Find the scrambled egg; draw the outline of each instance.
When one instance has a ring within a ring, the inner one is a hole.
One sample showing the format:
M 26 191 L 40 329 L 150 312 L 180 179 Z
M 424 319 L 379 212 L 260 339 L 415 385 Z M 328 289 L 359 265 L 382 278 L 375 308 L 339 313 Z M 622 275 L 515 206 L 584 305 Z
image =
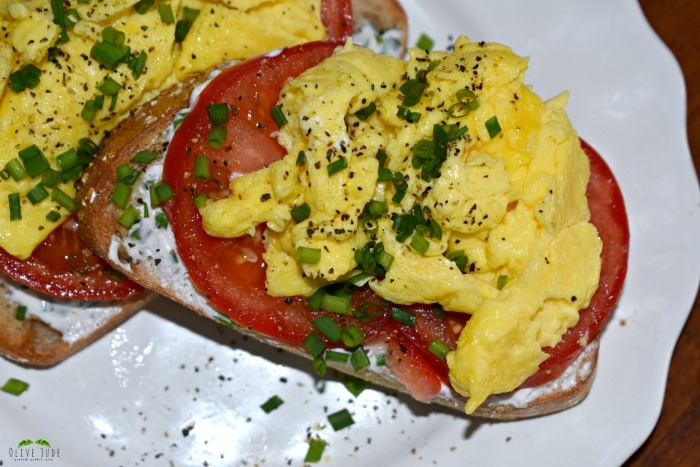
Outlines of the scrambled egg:
M 225 60 L 244 58 L 281 47 L 324 38 L 325 31 L 319 15 L 321 0 L 178 0 L 152 3 L 134 0 L 107 2 L 62 2 L 64 11 L 53 12 L 49 0 L 15 1 L 0 0 L 0 134 L 4 138 L 0 150 L 0 247 L 20 258 L 26 258 L 70 211 L 77 171 L 70 171 L 68 161 L 74 150 L 84 159 L 90 155 L 88 140 L 97 143 L 138 105 L 148 100 L 189 73 L 206 70 Z M 126 57 L 115 65 L 102 63 L 92 55 L 93 46 L 109 42 L 113 51 L 128 47 Z M 51 169 L 27 175 L 10 171 L 8 167 L 26 166 L 26 147 L 42 166 Z M 114 80 L 116 91 L 100 86 L 107 80 Z M 35 71 L 38 83 L 26 78 Z
M 590 220 L 585 193 L 590 173 L 587 158 L 565 113 L 566 93 L 544 102 L 523 81 L 528 61 L 501 44 L 471 42 L 462 36 L 451 53 L 410 50 L 408 62 L 379 55 L 349 43 L 330 58 L 286 85 L 279 100 L 288 121 L 277 137 L 288 153 L 285 159 L 232 181 L 232 197 L 209 203 L 201 209 L 204 228 L 214 235 L 233 237 L 248 234 L 259 223 L 266 222 L 267 291 L 275 296 L 310 295 L 320 287 L 346 279 L 361 269 L 355 252 L 380 244 L 393 260 L 383 272 L 366 280 L 366 284 L 389 301 L 400 304 L 422 303 L 442 305 L 445 309 L 472 315 L 447 359 L 453 389 L 469 397 L 465 411 L 472 412 L 491 394 L 512 391 L 534 372 L 546 357 L 541 347 L 556 345 L 564 332 L 578 321 L 578 312 L 589 304 L 599 282 L 601 242 Z M 321 253 L 311 260 L 301 259 L 300 248 Z M 304 204 L 309 208 L 305 219 L 294 218 L 295 211 Z M 368 221 L 368 205 L 379 208 Z

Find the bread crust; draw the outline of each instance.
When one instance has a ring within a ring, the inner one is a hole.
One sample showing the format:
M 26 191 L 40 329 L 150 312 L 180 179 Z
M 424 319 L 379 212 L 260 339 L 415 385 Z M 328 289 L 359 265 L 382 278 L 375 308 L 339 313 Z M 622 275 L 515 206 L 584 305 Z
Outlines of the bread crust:
M 129 318 L 156 296 L 152 291 L 145 290 L 117 303 L 110 303 L 110 305 L 117 306 L 121 309 L 112 314 L 92 332 L 74 341 L 70 342 L 64 339 L 62 333 L 40 320 L 30 315 L 26 319 L 20 320 L 16 319 L 17 308 L 20 304 L 12 300 L 7 290 L 12 285 L 9 278 L 0 282 L 0 355 L 19 363 L 34 367 L 46 367 L 55 365 L 84 348 Z
M 95 252 L 109 261 L 113 266 L 144 286 L 207 317 L 212 317 L 212 312 L 203 298 L 193 290 L 174 289 L 168 286 L 168 278 L 163 276 L 163 270 L 151 261 L 143 261 L 133 258 L 124 244 L 114 240 L 126 235 L 126 231 L 118 223 L 118 211 L 112 207 L 109 197 L 116 181 L 115 172 L 117 165 L 128 162 L 138 150 L 165 150 L 168 127 L 178 111 L 188 106 L 189 93 L 205 77 L 198 75 L 165 92 L 149 104 L 139 109 L 105 140 L 101 155 L 85 174 L 78 196 L 79 208 L 78 217 L 84 239 Z M 586 397 L 593 381 L 598 352 L 598 341 L 593 341 L 570 369 L 569 373 L 536 391 L 522 390 L 508 395 L 491 396 L 472 416 L 488 419 L 513 420 L 544 415 L 563 410 L 577 404 Z M 368 369 L 356 372 L 347 364 L 328 363 L 335 369 L 367 380 L 379 386 L 407 394 L 407 389 L 387 371 Z M 447 387 L 431 402 L 460 412 L 464 410 L 465 398 Z M 298 347 L 256 333 L 244 328 L 237 328 L 241 333 L 292 353 L 310 357 Z

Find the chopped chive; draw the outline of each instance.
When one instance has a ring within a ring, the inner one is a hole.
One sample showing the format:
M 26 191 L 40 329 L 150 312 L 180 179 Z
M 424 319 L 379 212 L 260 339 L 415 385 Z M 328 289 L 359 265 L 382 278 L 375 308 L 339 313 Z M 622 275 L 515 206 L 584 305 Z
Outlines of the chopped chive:
M 325 337 L 331 342 L 338 342 L 341 338 L 342 330 L 340 326 L 329 316 L 322 316 L 313 320 L 312 321 L 313 326 Z
M 61 217 L 60 213 L 54 210 L 52 210 L 46 215 L 46 219 L 52 222 L 54 222 L 58 221 Z
M 150 203 L 152 208 L 158 207 L 164 202 L 170 199 L 174 194 L 171 187 L 167 182 L 163 181 L 159 181 L 159 182 L 151 186 L 149 190 L 150 194 Z
M 21 92 L 28 88 L 31 89 L 37 86 L 40 81 L 41 70 L 33 64 L 28 64 L 9 75 L 8 88 L 14 92 L 17 93 Z
M 376 260 L 378 264 L 388 271 L 393 263 L 394 257 L 389 253 L 383 250 L 381 250 Z
M 354 115 L 360 120 L 364 121 L 376 111 L 376 105 L 373 101 L 373 103 L 371 103 L 367 106 L 357 111 Z
M 93 120 L 101 106 L 98 106 L 98 103 L 94 99 L 86 100 L 81 111 L 81 116 L 84 120 L 89 122 Z
M 465 272 L 468 262 L 468 257 L 463 249 L 459 249 L 451 252 L 447 254 L 446 259 L 453 261 L 460 271 Z
M 341 296 L 328 293 L 321 294 L 320 307 L 321 309 L 335 313 L 347 315 L 352 314 L 352 308 L 351 301 L 349 296 Z
M 327 443 L 321 439 L 310 439 L 308 449 L 303 462 L 316 463 L 320 461 L 321 459 Z
M 392 307 L 390 315 L 393 320 L 401 324 L 406 325 L 410 327 L 414 327 L 416 319 L 415 315 L 407 310 L 395 306 Z
M 125 209 L 130 199 L 132 190 L 131 186 L 121 181 L 120 181 L 115 184 L 115 187 L 112 193 L 111 200 L 115 205 L 122 209 Z
M 131 59 L 127 64 L 128 68 L 132 70 L 132 76 L 134 79 L 138 79 L 142 73 L 145 67 L 147 59 L 147 52 L 141 51 L 137 57 Z
M 280 407 L 284 402 L 279 396 L 275 395 L 270 397 L 267 401 L 260 405 L 260 407 L 264 412 L 268 414 L 274 410 Z
M 325 353 L 325 357 L 327 361 L 346 363 L 349 362 L 350 354 L 341 351 L 331 350 L 327 350 Z
M 351 325 L 342 330 L 341 335 L 342 340 L 345 345 L 349 348 L 353 348 L 359 346 L 363 342 L 365 337 L 364 333 L 357 325 Z
M 155 223 L 156 227 L 160 229 L 164 229 L 167 228 L 168 224 L 168 219 L 164 212 L 158 212 L 155 217 Z
M 168 3 L 158 3 L 158 10 L 161 22 L 168 24 L 174 24 L 175 20 L 171 5 Z
M 496 116 L 493 116 L 486 121 L 485 124 L 486 127 L 490 137 L 492 139 L 496 136 L 501 132 L 501 128 L 497 118 Z
M 370 213 L 374 218 L 378 218 L 387 213 L 388 211 L 388 207 L 386 203 L 382 201 L 371 200 L 368 204 L 367 208 Z
M 298 223 L 303 221 L 309 217 L 311 212 L 311 209 L 308 203 L 304 203 L 296 207 L 291 210 L 291 216 L 295 223 Z
M 416 232 L 413 236 L 411 240 L 410 245 L 417 253 L 421 255 L 425 255 L 429 249 L 430 243 L 424 236 Z
M 21 380 L 13 378 L 9 378 L 5 383 L 0 389 L 1 390 L 12 395 L 19 396 L 29 388 L 29 384 Z
M 315 372 L 320 376 L 324 376 L 327 371 L 327 363 L 323 355 L 319 355 L 314 357 L 312 361 L 312 366 Z
M 277 126 L 281 128 L 283 126 L 287 123 L 287 118 L 286 118 L 282 109 L 280 105 L 275 105 L 271 110 L 271 115 L 277 125 Z
M 376 365 L 380 367 L 382 366 L 386 366 L 386 355 L 385 353 L 381 353 L 381 354 L 376 355 L 375 360 Z
M 359 273 L 354 275 L 348 278 L 348 282 L 355 285 L 359 284 L 368 279 L 371 277 L 369 273 L 365 272 L 361 272 Z
M 328 175 L 330 176 L 348 167 L 348 162 L 345 157 L 341 156 L 339 159 L 331 163 L 327 166 Z
M 343 409 L 336 412 L 328 415 L 327 418 L 332 427 L 336 432 L 355 423 L 350 413 L 347 409 Z
M 154 5 L 155 1 L 156 0 L 139 0 L 139 1 L 135 3 L 133 7 L 136 12 L 140 14 L 143 14 L 147 13 L 150 8 Z
M 353 350 L 350 358 L 350 362 L 352 366 L 355 371 L 359 371 L 365 368 L 370 365 L 370 361 L 368 356 L 367 356 L 366 352 L 362 346 L 359 346 Z
M 428 345 L 428 350 L 442 360 L 445 360 L 446 355 L 451 351 L 449 346 L 439 339 L 435 339 Z
M 20 197 L 19 193 L 12 193 L 8 194 L 8 198 L 10 217 L 10 221 L 21 220 L 22 218 Z
M 41 150 L 35 145 L 31 145 L 18 152 L 18 156 L 22 160 L 26 171 L 30 178 L 34 178 L 43 173 L 50 168 L 49 162 L 48 161 Z
M 420 120 L 421 116 L 420 112 L 416 112 L 412 111 L 407 107 L 401 106 L 398 110 L 396 115 L 400 118 L 410 123 L 416 123 Z
M 210 179 L 210 161 L 205 155 L 199 155 L 194 158 L 194 175 L 196 179 L 205 181 Z
M 18 305 L 16 309 L 15 318 L 17 320 L 22 321 L 25 319 L 27 310 L 27 306 L 25 305 Z
M 210 119 L 213 125 L 223 125 L 229 122 L 229 112 L 228 105 L 224 103 L 218 103 L 216 104 L 211 104 L 207 106 L 207 112 Z
M 59 188 L 57 187 L 52 190 L 51 194 L 51 198 L 68 211 L 72 213 L 77 209 L 77 205 L 75 199 L 70 196 Z
M 38 203 L 49 196 L 49 193 L 41 183 L 36 184 L 26 195 L 30 202 L 34 205 Z
M 321 338 L 313 331 L 304 339 L 303 344 L 306 350 L 314 357 L 320 355 L 325 349 L 325 344 Z
M 316 264 L 320 261 L 321 257 L 321 249 L 317 248 L 313 248 L 300 246 L 296 250 L 296 259 L 298 263 L 305 264 Z
M 102 83 L 97 83 L 96 88 L 105 95 L 112 96 L 118 93 L 122 88 L 120 84 L 115 80 L 108 76 L 103 79 Z
M 148 164 L 152 162 L 157 156 L 156 152 L 150 151 L 139 151 L 132 157 L 131 162 L 143 164 Z
M 296 166 L 301 167 L 305 164 L 306 160 L 306 156 L 304 152 L 305 151 L 299 151 L 296 161 Z
M 200 192 L 194 197 L 193 202 L 197 208 L 201 208 L 205 206 L 208 200 L 207 196 L 204 192 Z
M 59 167 L 61 171 L 65 171 L 80 163 L 78 158 L 77 151 L 73 148 L 68 150 L 57 156 L 57 162 Z
M 111 70 L 115 70 L 116 66 L 129 56 L 129 52 L 127 48 L 121 46 L 111 42 L 102 40 L 102 42 L 98 42 L 93 45 L 90 51 L 90 57 Z
M 327 293 L 322 289 L 318 289 L 308 298 L 307 302 L 307 306 L 312 310 L 317 311 L 321 309 L 321 305 L 323 297 Z
M 507 284 L 508 280 L 508 276 L 506 275 L 499 275 L 498 279 L 497 280 L 497 289 L 500 290 Z
M 140 212 L 135 207 L 130 205 L 123 212 L 118 219 L 119 222 L 124 228 L 129 229 L 138 221 L 140 216 Z
M 343 384 L 348 391 L 356 397 L 357 397 L 369 386 L 369 382 L 363 379 L 353 376 L 349 375 L 345 375 L 343 379 Z
M 42 174 L 41 183 L 46 187 L 53 188 L 57 186 L 62 180 L 61 174 L 57 171 L 53 169 L 49 168 Z
M 124 44 L 126 39 L 126 34 L 112 26 L 107 26 L 101 30 L 101 37 L 104 42 L 120 46 Z
M 387 182 L 391 180 L 392 180 L 392 171 L 389 169 L 380 167 L 378 170 L 377 179 L 378 182 Z
M 9 175 L 14 179 L 12 180 L 18 181 L 27 175 L 25 168 L 19 158 L 14 158 L 9 161 L 5 164 L 5 169 Z
M 210 148 L 216 149 L 220 148 L 224 145 L 226 138 L 226 127 L 220 125 L 216 125 L 211 128 L 208 137 L 207 141 Z
M 425 33 L 421 33 L 421 34 L 417 40 L 416 45 L 416 47 L 422 50 L 429 51 L 434 47 L 434 43 L 433 39 L 426 34 Z

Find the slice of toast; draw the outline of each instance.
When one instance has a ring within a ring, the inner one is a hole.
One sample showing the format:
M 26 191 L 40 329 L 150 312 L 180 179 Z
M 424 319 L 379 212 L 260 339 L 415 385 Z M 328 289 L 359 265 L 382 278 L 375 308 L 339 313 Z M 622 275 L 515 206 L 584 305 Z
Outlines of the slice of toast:
M 157 295 L 149 291 L 144 291 L 125 301 L 101 303 L 97 302 L 83 303 L 66 301 L 30 291 L 11 279 L 0 274 L 0 355 L 15 361 L 31 366 L 52 366 L 83 348 L 123 322 Z M 399 3 L 393 0 L 353 0 L 352 4 L 357 27 L 368 25 L 380 35 L 390 30 L 399 41 L 398 53 L 405 51 L 407 24 L 406 15 Z M 204 74 L 194 74 L 182 85 L 182 94 L 178 85 L 153 103 L 144 105 L 135 120 L 156 130 L 170 125 L 176 111 L 186 106 L 192 87 L 206 78 Z M 110 139 L 110 147 L 120 146 L 124 154 L 148 144 L 143 138 L 132 140 L 130 132 L 120 131 Z M 27 300 L 31 302 L 25 319 L 17 319 L 17 311 Z M 110 163 L 110 170 L 104 174 L 114 174 L 114 166 Z M 107 178 L 97 183 L 112 183 Z
M 84 176 L 78 196 L 79 207 L 78 216 L 84 238 L 96 254 L 102 256 L 113 266 L 144 286 L 209 318 L 222 319 L 201 294 L 195 290 L 182 263 L 173 261 L 171 255 L 176 248 L 170 229 L 157 229 L 153 223 L 154 213 L 140 221 L 141 241 L 130 238 L 117 219 L 122 211 L 111 204 L 110 197 L 116 182 L 116 169 L 120 164 L 127 163 L 139 150 L 154 151 L 160 154 L 150 165 L 134 187 L 133 197 L 136 202 L 147 195 L 146 180 L 159 172 L 167 145 L 171 122 L 176 118 L 178 111 L 188 107 L 190 92 L 204 77 L 197 75 L 167 91 L 150 103 L 140 108 L 105 141 L 101 154 Z M 475 416 L 493 419 L 508 420 L 544 415 L 571 407 L 581 401 L 588 394 L 593 378 L 597 361 L 598 341 L 593 341 L 575 363 L 558 379 L 542 387 L 531 389 L 522 389 L 509 394 L 493 396 L 477 409 Z M 337 370 L 358 376 L 378 385 L 392 390 L 408 392 L 387 369 L 373 366 L 356 373 L 349 364 L 328 362 Z M 446 385 L 433 402 L 459 411 L 464 409 L 465 399 Z M 296 347 L 243 328 L 236 328 L 242 333 L 284 350 L 307 356 Z

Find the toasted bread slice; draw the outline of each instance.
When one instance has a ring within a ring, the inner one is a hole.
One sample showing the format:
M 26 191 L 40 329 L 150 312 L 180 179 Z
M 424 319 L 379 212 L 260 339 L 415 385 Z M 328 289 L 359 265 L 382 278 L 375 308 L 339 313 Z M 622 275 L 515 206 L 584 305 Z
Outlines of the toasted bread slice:
M 157 174 L 167 146 L 171 123 L 180 109 L 188 108 L 190 93 L 204 76 L 198 75 L 174 87 L 137 111 L 105 140 L 101 154 L 84 176 L 78 196 L 79 207 L 78 216 L 84 238 L 96 254 L 102 256 L 116 268 L 146 287 L 207 317 L 215 319 L 221 318 L 194 287 L 181 263 L 171 261 L 171 251 L 176 248 L 172 234 L 168 229 L 160 229 L 147 225 L 142 226 L 142 241 L 131 240 L 117 219 L 122 212 L 111 203 L 110 196 L 116 182 L 115 171 L 120 164 L 127 163 L 136 152 L 143 150 L 159 152 L 161 156 L 152 162 L 146 173 Z M 531 389 L 522 389 L 509 394 L 493 396 L 477 409 L 475 416 L 493 419 L 508 420 L 544 415 L 572 407 L 588 395 L 597 361 L 598 341 L 593 341 L 575 363 L 558 379 L 542 387 Z M 392 390 L 408 392 L 386 368 L 370 367 L 356 373 L 349 364 L 328 363 L 339 371 L 355 375 Z M 464 410 L 465 398 L 446 386 L 433 402 L 459 411 Z M 236 328 L 242 333 L 284 350 L 308 356 L 295 347 L 244 328 Z M 148 190 L 134 188 L 136 200 Z M 146 236 L 156 236 L 158 241 L 150 241 Z M 140 222 L 149 223 L 151 217 Z M 146 184 L 142 179 L 136 183 Z
M 67 302 L 37 293 L 31 292 L 12 280 L 0 274 L 0 355 L 30 366 L 51 366 L 63 360 L 97 339 L 121 323 L 156 296 L 150 290 L 140 293 L 126 301 L 101 303 L 92 302 L 87 306 L 74 302 Z M 109 145 L 113 148 L 121 147 L 120 154 L 128 154 L 135 149 L 149 147 L 150 130 L 159 131 L 167 128 L 174 117 L 176 111 L 186 106 L 192 87 L 206 78 L 204 74 L 194 74 L 186 82 L 174 87 L 153 103 L 144 105 L 133 121 L 148 127 L 149 132 L 143 137 L 132 139 L 133 131 L 121 130 L 111 137 Z M 395 0 L 352 0 L 356 29 L 366 26 L 380 34 L 390 32 L 398 41 L 394 53 L 404 53 L 406 44 L 407 19 L 402 7 Z M 114 161 L 101 161 L 91 173 L 91 184 L 104 183 L 108 191 L 112 181 L 107 174 L 114 174 L 114 168 L 123 161 L 116 157 Z M 17 306 L 24 304 L 16 298 L 18 294 L 30 294 L 34 303 L 24 320 L 17 319 Z M 45 314 L 41 312 L 47 308 L 61 308 L 62 313 Z M 98 232 L 111 235 L 112 224 L 106 224 L 104 229 Z M 110 165 L 101 178 L 97 175 L 105 164 Z M 79 308 L 81 315 L 80 321 L 67 316 L 77 314 Z M 113 210 L 106 217 L 113 221 Z M 100 256 L 106 256 L 106 252 L 101 251 Z M 109 153 L 102 151 L 102 157 Z M 96 221 L 100 216 L 92 216 Z
M 58 299 L 31 291 L 10 279 L 0 281 L 0 354 L 7 358 L 29 366 L 43 367 L 50 366 L 62 361 L 101 337 L 107 332 L 120 324 L 144 306 L 156 295 L 147 290 L 120 301 L 91 302 L 82 305 L 78 302 Z M 17 319 L 17 310 L 19 305 L 27 305 L 27 313 L 24 319 Z

